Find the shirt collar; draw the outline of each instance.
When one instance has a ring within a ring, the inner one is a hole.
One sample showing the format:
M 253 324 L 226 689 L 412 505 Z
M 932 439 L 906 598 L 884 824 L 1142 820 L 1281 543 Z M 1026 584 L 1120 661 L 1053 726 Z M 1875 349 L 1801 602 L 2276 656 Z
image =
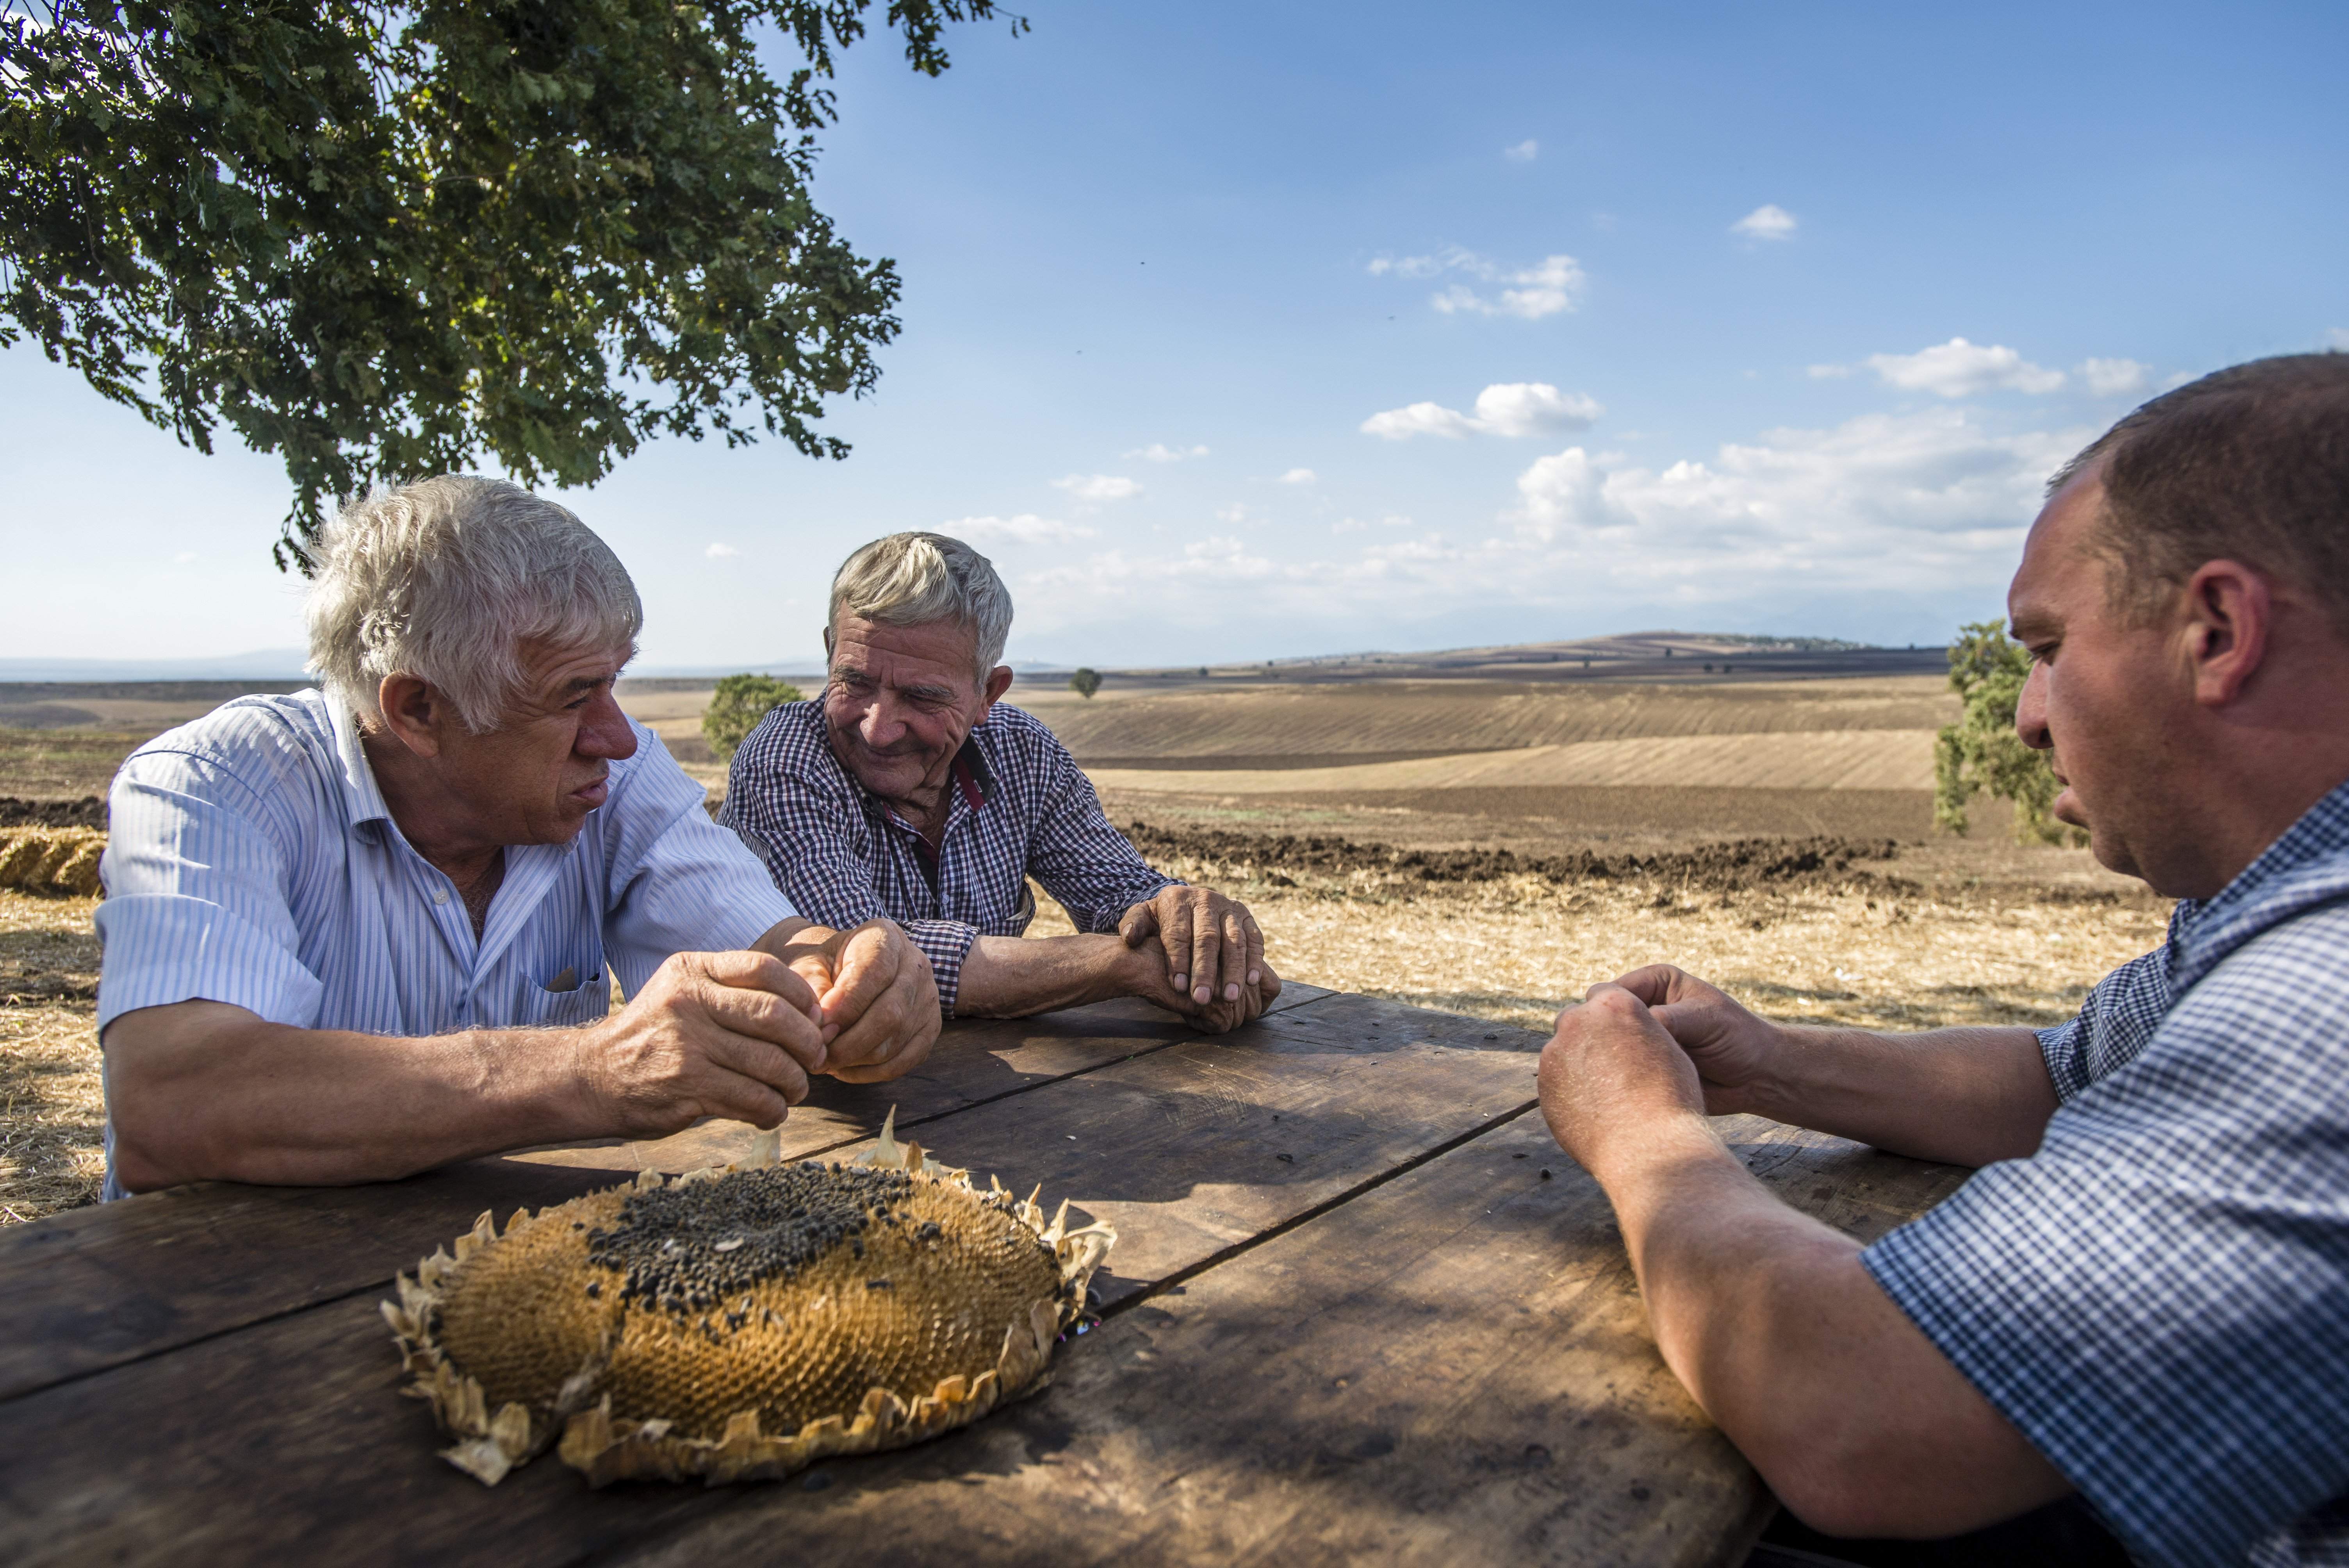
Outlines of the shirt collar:
M 2172 940 L 2176 982 L 2181 991 L 2206 975 L 2227 955 L 2263 932 L 2311 908 L 2349 896 L 2349 781 L 2324 795 L 2217 894 L 2205 901 L 2181 900 L 2175 917 Z
M 328 696 L 322 697 L 328 704 L 328 717 L 340 765 L 348 822 L 353 828 L 370 821 L 390 822 L 390 815 L 365 752 L 357 720 L 342 703 Z

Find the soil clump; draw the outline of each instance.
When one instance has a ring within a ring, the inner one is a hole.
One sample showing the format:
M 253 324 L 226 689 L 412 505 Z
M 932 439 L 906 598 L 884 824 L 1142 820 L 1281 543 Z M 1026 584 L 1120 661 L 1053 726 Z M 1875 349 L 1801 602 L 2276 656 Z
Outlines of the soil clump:
M 78 799 L 31 799 L 0 795 L 0 827 L 72 828 L 107 828 L 107 807 L 103 797 L 89 794 Z
M 1918 882 L 1868 867 L 1898 858 L 1898 841 L 1819 836 L 1800 839 L 1747 838 L 1653 852 L 1605 855 L 1585 849 L 1557 855 L 1521 855 L 1506 848 L 1410 849 L 1328 836 L 1259 835 L 1195 826 L 1162 828 L 1133 820 L 1127 835 L 1145 855 L 1340 874 L 1369 871 L 1428 883 L 1476 883 L 1531 875 L 1561 884 L 1589 882 L 1648 883 L 1706 892 L 1861 887 L 1889 892 L 1916 892 Z

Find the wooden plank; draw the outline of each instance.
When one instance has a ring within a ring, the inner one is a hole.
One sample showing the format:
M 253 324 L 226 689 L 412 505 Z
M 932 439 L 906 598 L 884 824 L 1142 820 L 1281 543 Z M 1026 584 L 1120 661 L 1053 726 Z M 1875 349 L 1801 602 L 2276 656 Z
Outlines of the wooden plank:
M 752 1130 L 739 1123 L 713 1122 L 661 1143 L 551 1151 L 535 1159 L 478 1161 L 398 1182 L 323 1189 L 271 1189 L 204 1182 L 0 1231 L 0 1398 L 358 1291 L 375 1288 L 471 1222 L 478 1212 L 557 1202 L 648 1166 L 678 1171 L 737 1158 Z M 1170 1013 L 1121 1001 L 1029 1020 L 957 1023 L 931 1065 L 894 1085 L 853 1086 L 820 1079 L 813 1109 L 802 1106 L 784 1123 L 786 1152 L 798 1158 L 868 1138 L 894 1104 L 906 1128 L 1104 1065 L 1199 1038 Z M 1332 994 L 1300 985 L 1279 1016 L 1296 1016 Z M 1225 1038 L 1245 1040 L 1257 1025 Z
M 1541 1561 L 1730 1562 L 1759 1524 L 1767 1501 L 1656 1360 L 1604 1199 L 1526 1117 L 1417 1167 L 1131 1307 L 1065 1349 L 1050 1389 L 966 1431 L 916 1450 L 834 1464 L 786 1485 L 721 1491 L 643 1485 L 592 1493 L 550 1458 L 488 1491 L 433 1460 L 429 1418 L 395 1396 L 395 1360 L 367 1298 L 339 1302 L 11 1402 L 0 1425 L 0 1558 L 25 1564 L 325 1559 L 357 1565 L 435 1560 L 518 1568 L 619 1558 L 661 1563 L 771 1557 L 779 1540 L 808 1561 L 868 1561 L 886 1552 L 907 1563 L 1394 1558 L 1444 1562 L 1495 1551 Z M 1754 1123 L 1754 1164 L 1791 1200 L 1867 1231 L 1937 1198 L 1961 1175 Z
M 893 1107 L 901 1129 L 910 1129 L 979 1104 L 1143 1054 L 1201 1037 L 1174 1014 L 1127 998 L 1024 1020 L 957 1021 L 920 1069 L 886 1084 L 857 1085 L 821 1078 L 785 1124 L 785 1154 L 795 1158 L 825 1152 L 874 1136 Z M 757 1130 L 747 1124 L 714 1119 L 666 1139 L 636 1141 L 605 1140 L 528 1150 L 512 1157 L 531 1161 L 578 1165 L 632 1173 L 646 1168 L 675 1172 L 735 1161 L 747 1153 Z M 1336 995 L 1326 989 L 1288 983 L 1267 1016 L 1285 1014 Z
M 1741 1563 L 1775 1503 L 1658 1357 L 1606 1196 L 1526 1115 L 1119 1314 L 1067 1355 L 1044 1395 L 926 1449 L 827 1466 L 800 1482 L 662 1533 L 615 1561 L 644 1568 L 730 1561 L 783 1538 L 802 1558 L 930 1563 L 1454 1563 L 1463 1561 L 1724 1564 Z M 1939 1202 L 1971 1172 L 1904 1160 L 1749 1117 L 1723 1130 L 1778 1196 L 1867 1241 Z
M 1115 1214 L 1127 1233 L 1099 1288 L 1112 1302 L 1147 1289 L 1333 1201 L 1528 1103 L 1537 1035 L 1361 997 L 1335 997 L 1267 1018 L 1244 1034 L 1185 1042 L 971 1109 L 941 1126 L 945 1157 L 1086 1199 L 1093 1212 Z M 190 1541 L 266 1536 L 273 1551 L 382 1561 L 381 1542 L 398 1537 L 419 1553 L 453 1550 L 470 1538 L 440 1533 L 471 1520 L 470 1481 L 422 1494 L 400 1491 L 434 1470 L 429 1424 L 419 1408 L 397 1407 L 371 1292 L 11 1400 L 0 1428 L 1 1560 L 36 1559 L 41 1542 L 88 1532 L 110 1561 L 188 1553 Z M 574 1541 L 574 1490 L 501 1487 L 492 1513 L 536 1521 L 500 1552 L 527 1563 Z M 326 1502 L 378 1461 L 378 1451 L 403 1474 L 396 1489 L 364 1506 Z M 247 1460 L 263 1446 L 271 1460 L 234 1480 L 192 1456 L 207 1445 Z M 437 1520 L 423 1536 L 400 1535 L 396 1513 L 428 1494 Z M 403 1249 L 373 1264 L 383 1275 L 421 1249 Z

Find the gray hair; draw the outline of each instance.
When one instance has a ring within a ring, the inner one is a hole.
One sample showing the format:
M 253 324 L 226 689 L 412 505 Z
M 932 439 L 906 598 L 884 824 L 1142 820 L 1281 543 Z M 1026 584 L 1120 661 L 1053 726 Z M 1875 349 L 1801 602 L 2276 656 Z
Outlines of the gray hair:
M 315 577 L 305 609 L 311 665 L 330 696 L 363 719 L 382 722 L 378 688 L 387 677 L 402 673 L 425 681 L 451 702 L 470 733 L 485 734 L 498 728 L 525 679 L 521 645 L 534 640 L 567 649 L 629 645 L 642 625 L 642 606 L 628 574 L 610 548 L 569 511 L 506 481 L 451 474 L 380 491 L 349 506 L 326 528 L 307 557 Z
M 953 618 L 972 629 L 976 645 L 976 674 L 981 684 L 1001 659 L 1014 614 L 1010 596 L 989 562 L 963 542 L 934 532 L 910 531 L 889 535 L 861 547 L 845 561 L 833 582 L 826 625 L 835 629 L 843 613 L 884 624 L 909 627 Z

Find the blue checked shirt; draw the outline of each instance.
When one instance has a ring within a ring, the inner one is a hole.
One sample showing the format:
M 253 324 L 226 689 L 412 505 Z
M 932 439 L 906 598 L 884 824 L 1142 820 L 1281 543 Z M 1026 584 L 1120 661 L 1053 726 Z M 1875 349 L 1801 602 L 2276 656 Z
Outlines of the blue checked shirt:
M 2321 800 L 2216 897 L 2178 904 L 2165 946 L 2100 981 L 2075 1019 L 2040 1037 L 2060 1103 L 2036 1156 L 1986 1166 L 1946 1202 L 1868 1247 L 1862 1262 L 1919 1327 L 2084 1495 L 2141 1561 L 2168 1564 L 2349 1563 L 2349 784 Z
M 1092 783 L 1045 725 L 1019 708 L 999 703 L 970 733 L 955 764 L 947 820 L 935 862 L 917 830 L 866 792 L 837 760 L 830 748 L 820 699 L 775 707 L 736 751 L 720 819 L 763 857 L 775 883 L 811 918 L 842 930 L 884 915 L 898 923 L 931 961 L 943 1011 L 954 1012 L 963 959 L 978 934 L 1019 936 L 1035 915 L 1030 875 L 1061 903 L 1081 932 L 1112 932 L 1128 908 L 1177 882 L 1153 870 L 1106 819 Z
M 653 732 L 634 724 L 637 752 L 610 764 L 608 798 L 568 844 L 513 846 L 478 941 L 459 889 L 409 845 L 388 814 L 351 720 L 316 691 L 238 699 L 140 748 L 123 766 L 111 788 L 109 843 L 101 865 L 108 895 L 96 918 L 103 947 L 98 1027 L 136 1009 L 199 998 L 229 1003 L 285 1026 L 413 1037 L 463 1028 L 584 1025 L 608 1011 L 607 965 L 632 995 L 673 953 L 741 949 L 794 912 L 734 837 L 707 819 L 703 789 L 681 772 Z M 122 1195 L 109 1171 L 108 1196 Z

